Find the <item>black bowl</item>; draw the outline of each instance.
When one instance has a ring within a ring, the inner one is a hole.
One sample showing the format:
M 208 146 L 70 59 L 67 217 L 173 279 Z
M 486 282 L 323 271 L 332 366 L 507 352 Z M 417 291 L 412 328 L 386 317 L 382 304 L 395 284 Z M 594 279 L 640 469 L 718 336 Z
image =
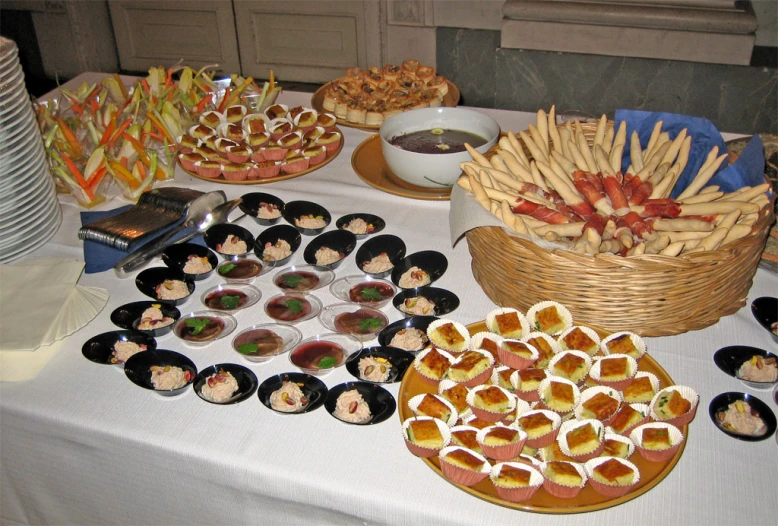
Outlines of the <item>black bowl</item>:
M 378 337 L 378 341 L 381 346 L 390 346 L 390 342 L 399 331 L 406 328 L 415 328 L 426 334 L 427 328 L 431 323 L 440 318 L 433 316 L 412 316 L 412 317 L 399 320 L 392 323 L 382 330 Z M 421 350 L 421 349 L 410 351 L 411 352 L 415 353 Z
M 265 219 L 258 217 L 260 207 L 262 203 L 275 206 L 282 214 L 285 205 L 284 201 L 273 195 L 265 193 L 255 192 L 243 194 L 241 203 L 239 206 L 242 211 L 253 218 L 259 225 L 269 226 L 278 222 L 282 217 L 282 215 L 272 219 Z
M 417 252 L 406 257 L 396 265 L 391 274 L 391 281 L 401 288 L 399 284 L 400 279 L 405 272 L 415 266 L 426 272 L 430 278 L 430 284 L 433 283 L 443 275 L 447 269 L 448 264 L 447 259 L 442 253 L 430 250 Z
M 350 374 L 360 381 L 371 383 L 394 383 L 402 381 L 404 375 L 410 365 L 414 359 L 414 355 L 410 352 L 392 347 L 384 346 L 378 346 L 364 349 L 349 359 L 346 364 L 346 368 Z M 361 378 L 359 370 L 359 361 L 365 357 L 370 357 L 383 358 L 387 360 L 391 363 L 391 367 L 388 379 L 384 382 L 374 382 Z
M 99 364 L 124 366 L 121 362 L 112 362 L 114 346 L 119 341 L 135 343 L 140 346 L 145 346 L 147 350 L 155 350 L 157 346 L 156 340 L 151 336 L 145 333 L 133 330 L 123 330 L 119 331 L 112 331 L 96 335 L 88 340 L 82 347 L 82 353 L 84 357 L 93 362 Z
M 459 298 L 453 293 L 444 289 L 428 286 L 414 289 L 404 289 L 395 296 L 392 301 L 393 305 L 406 317 L 414 316 L 401 310 L 400 307 L 406 299 L 422 296 L 435 304 L 434 311 L 431 315 L 438 316 L 443 316 L 452 312 L 457 309 L 460 304 Z
M 111 314 L 110 319 L 117 326 L 123 329 L 130 330 L 135 330 L 154 337 L 159 337 L 172 331 L 176 321 L 181 317 L 180 311 L 169 303 L 154 301 L 140 301 L 123 305 L 115 309 Z M 158 305 L 164 316 L 172 318 L 173 322 L 166 326 L 149 330 L 137 329 L 142 313 L 154 305 Z
M 316 235 L 324 231 L 331 221 L 331 215 L 322 205 L 308 201 L 294 201 L 287 203 L 284 207 L 283 216 L 285 220 L 302 234 L 307 235 Z M 308 215 L 316 217 L 321 217 L 326 223 L 323 227 L 317 228 L 306 228 L 297 226 L 296 219 Z
M 714 361 L 720 370 L 733 377 L 738 379 L 749 387 L 753 387 L 758 389 L 769 388 L 776 384 L 776 382 L 757 382 L 743 379 L 738 377 L 737 373 L 740 367 L 754 356 L 760 356 L 763 358 L 774 358 L 778 359 L 775 354 L 755 347 L 739 345 L 720 348 L 714 355 Z
M 290 246 L 292 254 L 286 258 L 276 261 L 274 266 L 279 267 L 288 263 L 301 244 L 302 240 L 300 232 L 295 228 L 289 225 L 282 225 L 273 226 L 265 230 L 257 236 L 254 251 L 258 258 L 263 261 L 264 248 L 267 243 L 274 245 L 281 239 L 285 240 Z
M 386 253 L 393 265 L 398 265 L 405 256 L 406 251 L 406 247 L 404 243 L 398 236 L 390 235 L 382 235 L 370 238 L 359 248 L 356 254 L 356 260 L 358 268 L 365 273 L 375 277 L 385 277 L 391 275 L 392 269 L 377 273 L 369 273 L 364 270 L 365 264 L 382 253 Z
M 308 374 L 297 372 L 285 373 L 269 377 L 260 384 L 257 390 L 258 397 L 263 405 L 279 414 L 288 415 L 305 413 L 313 411 L 323 405 L 327 396 L 328 390 L 326 386 L 320 379 Z M 281 388 L 284 381 L 289 381 L 301 384 L 300 388 L 309 401 L 308 405 L 300 411 L 295 413 L 289 413 L 278 411 L 272 408 L 270 401 L 270 397 L 273 392 Z
M 368 228 L 374 227 L 365 234 L 355 234 L 358 239 L 362 239 L 370 235 L 375 234 L 383 230 L 386 225 L 385 221 L 381 218 L 375 215 L 367 213 L 353 213 L 340 217 L 336 222 L 336 227 L 341 230 L 345 230 L 345 227 L 352 221 L 356 219 L 362 219 L 368 224 Z
M 225 258 L 229 258 L 236 255 L 240 256 L 247 255 L 251 250 L 254 245 L 255 239 L 251 232 L 241 226 L 234 224 L 225 223 L 214 225 L 207 229 L 203 236 L 205 242 L 207 246 Z M 246 252 L 235 254 L 226 253 L 219 250 L 229 235 L 233 235 L 246 243 L 247 248 Z
M 715 426 L 724 433 L 739 440 L 750 442 L 755 442 L 767 439 L 775 433 L 776 429 L 776 419 L 775 415 L 769 407 L 758 398 L 752 395 L 736 392 L 727 392 L 719 395 L 714 398 L 709 405 L 709 415 Z M 766 433 L 758 436 L 744 435 L 736 433 L 722 426 L 717 417 L 717 412 L 726 411 L 729 405 L 738 400 L 745 401 L 756 411 L 767 427 Z
M 208 248 L 202 245 L 191 243 L 182 243 L 178 244 L 174 244 L 165 249 L 161 256 L 164 263 L 170 268 L 184 273 L 196 281 L 202 280 L 208 277 L 212 274 L 219 262 L 215 254 Z M 190 256 L 194 256 L 202 258 L 207 258 L 212 268 L 210 271 L 194 274 L 185 272 L 184 268 L 188 261 Z
M 379 385 L 360 381 L 361 382 L 347 382 L 334 387 L 329 390 L 324 406 L 330 414 L 338 420 L 347 424 L 360 425 L 371 425 L 380 423 L 391 417 L 396 408 L 396 402 L 392 395 L 385 389 Z M 362 423 L 356 423 L 348 422 L 338 419 L 334 414 L 338 397 L 346 391 L 353 389 L 357 389 L 369 407 L 372 416 L 369 421 Z
M 227 405 L 239 403 L 251 397 L 257 389 L 258 383 L 257 377 L 251 370 L 244 366 L 230 363 L 223 363 L 208 367 L 200 371 L 194 381 L 193 386 L 195 392 L 199 397 L 207 402 L 217 405 Z M 238 388 L 228 400 L 224 402 L 216 402 L 209 400 L 202 395 L 202 389 L 207 380 L 211 375 L 216 374 L 220 369 L 230 373 L 236 380 L 238 384 Z
M 357 239 L 353 233 L 345 230 L 333 230 L 319 235 L 312 240 L 308 244 L 305 249 L 303 255 L 306 262 L 312 265 L 316 265 L 334 269 L 341 265 L 342 263 L 354 249 L 356 247 Z M 316 257 L 316 252 L 323 247 L 327 247 L 340 253 L 342 257 L 333 263 L 325 265 L 317 262 Z
M 195 287 L 194 280 L 189 276 L 180 271 L 166 267 L 153 267 L 142 271 L 137 275 L 135 280 L 136 286 L 143 294 L 157 301 L 174 305 L 180 305 L 187 301 L 194 291 Z M 189 294 L 181 298 L 174 300 L 163 300 L 158 298 L 156 290 L 158 286 L 167 280 L 175 280 L 182 281 L 186 284 Z
M 763 327 L 769 332 L 774 342 L 778 345 L 778 334 L 771 329 L 771 326 L 778 321 L 778 298 L 772 297 L 761 297 L 754 300 L 751 305 L 751 310 L 754 317 L 759 323 Z
M 124 371 L 126 375 L 132 382 L 141 387 L 155 392 L 163 396 L 175 396 L 183 393 L 192 383 L 197 375 L 197 370 L 195 364 L 187 357 L 182 354 L 168 350 L 157 349 L 152 351 L 143 351 L 132 356 L 125 364 Z M 177 389 L 165 391 L 156 390 L 151 381 L 151 366 L 158 366 L 162 367 L 169 366 L 179 367 L 191 375 L 190 380 L 183 386 Z

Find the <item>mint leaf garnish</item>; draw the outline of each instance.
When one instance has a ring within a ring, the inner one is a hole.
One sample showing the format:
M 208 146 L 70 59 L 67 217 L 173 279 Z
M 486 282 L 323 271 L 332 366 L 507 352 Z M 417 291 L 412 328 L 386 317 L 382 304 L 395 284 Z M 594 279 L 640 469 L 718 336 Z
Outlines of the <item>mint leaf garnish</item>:
M 189 318 L 185 320 L 186 326 L 192 329 L 192 335 L 197 335 L 205 329 L 208 324 L 210 320 L 207 318 Z
M 291 312 L 296 314 L 302 312 L 303 308 L 302 301 L 295 299 L 284 300 L 284 304 Z
M 237 265 L 233 263 L 228 263 L 219 268 L 219 273 L 223 275 L 225 275 L 232 271 Z
M 379 318 L 373 317 L 375 318 L 368 318 L 360 321 L 359 325 L 359 329 L 365 331 L 373 331 L 381 328 L 382 324 L 382 320 Z
M 373 301 L 377 301 L 382 299 L 381 293 L 374 287 L 372 287 L 363 289 L 361 294 L 364 299 Z
M 240 301 L 241 297 L 237 295 L 228 295 L 220 297 L 220 303 L 224 308 L 229 309 L 233 309 L 237 308 Z
M 258 345 L 252 342 L 250 343 L 240 344 L 238 347 L 238 351 L 242 354 L 247 355 L 256 353 L 258 349 Z
M 282 276 L 282 280 L 284 284 L 287 288 L 296 288 L 302 281 L 302 276 L 295 274 L 286 274 Z
M 317 367 L 320 369 L 324 369 L 331 368 L 337 365 L 337 360 L 335 358 L 327 356 L 328 357 L 324 357 L 318 362 Z

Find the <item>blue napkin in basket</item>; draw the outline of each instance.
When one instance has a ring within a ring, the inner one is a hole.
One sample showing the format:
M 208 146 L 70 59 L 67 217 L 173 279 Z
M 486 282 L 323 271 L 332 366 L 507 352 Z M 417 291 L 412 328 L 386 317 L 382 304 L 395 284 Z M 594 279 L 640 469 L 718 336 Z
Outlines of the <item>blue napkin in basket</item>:
M 84 240 L 83 245 L 85 265 L 85 272 L 88 274 L 101 272 L 112 269 L 117 262 L 129 253 L 118 249 L 92 240 Z M 127 205 L 116 209 L 105 211 L 84 211 L 80 213 L 81 221 L 82 226 L 127 211 L 135 205 Z M 199 244 L 205 246 L 202 234 L 198 234 L 187 242 Z M 160 235 L 168 230 L 160 231 Z M 153 241 L 156 237 L 149 240 Z
M 689 160 L 670 197 L 676 197 L 689 185 L 712 148 L 718 146 L 720 155 L 727 152 L 726 144 L 713 123 L 707 119 L 670 113 L 633 110 L 616 110 L 614 126 L 618 127 L 622 121 L 626 121 L 628 137 L 623 154 L 622 171 L 626 171 L 630 163 L 630 136 L 633 130 L 637 131 L 640 138 L 640 143 L 645 146 L 657 121 L 663 120 L 662 131 L 668 132 L 672 141 L 684 127 L 692 138 Z M 736 162 L 728 166 L 728 159 L 724 160 L 719 170 L 708 182 L 706 186 L 717 185 L 725 192 L 730 192 L 745 186 L 756 186 L 764 182 L 764 165 L 765 161 L 763 145 L 758 135 L 754 135 L 748 145 L 741 153 Z

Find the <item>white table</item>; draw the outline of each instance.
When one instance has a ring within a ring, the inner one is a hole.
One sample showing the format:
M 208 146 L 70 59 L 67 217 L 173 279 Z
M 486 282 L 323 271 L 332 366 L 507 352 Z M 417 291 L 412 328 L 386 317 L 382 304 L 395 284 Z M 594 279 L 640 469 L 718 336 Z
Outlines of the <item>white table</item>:
M 570 524 L 773 524 L 778 514 L 776 440 L 742 443 L 719 432 L 707 417 L 708 404 L 716 394 L 727 391 L 750 391 L 776 410 L 770 393 L 750 390 L 717 369 L 711 355 L 723 345 L 742 344 L 775 350 L 775 345 L 753 319 L 748 306 L 703 331 L 647 340 L 650 352 L 678 384 L 690 385 L 700 393 L 700 408 L 680 462 L 660 485 L 631 502 L 595 513 L 562 517 L 526 513 L 494 505 L 469 495 L 442 479 L 404 448 L 397 415 L 379 425 L 363 427 L 344 425 L 322 409 L 300 416 L 278 416 L 254 399 L 225 407 L 204 403 L 193 391 L 168 401 L 136 387 L 116 368 L 92 364 L 81 355 L 81 345 L 94 335 L 115 329 L 109 319 L 110 312 L 124 303 L 143 299 L 132 279 L 120 280 L 111 272 L 81 276 L 80 284 L 107 288 L 112 298 L 93 322 L 67 339 L 66 346 L 32 381 L 0 384 L 0 521 L 4 523 L 95 524 L 407 524 L 519 525 Z M 198 180 L 178 171 L 174 184 L 204 190 L 222 189 L 231 199 L 250 191 L 269 191 L 284 200 L 305 199 L 325 205 L 335 219 L 350 212 L 369 211 L 387 220 L 386 233 L 401 236 L 410 253 L 425 249 L 439 250 L 449 258 L 449 269 L 437 284 L 458 294 L 462 305 L 449 316 L 465 324 L 481 320 L 494 306 L 471 276 L 469 251 L 464 240 L 452 249 L 448 232 L 448 202 L 421 201 L 394 196 L 368 186 L 352 170 L 350 160 L 355 147 L 371 133 L 344 127 L 345 148 L 331 164 L 304 177 L 262 186 L 229 186 Z M 50 254 L 83 258 L 77 235 L 79 210 L 65 204 L 63 224 L 56 236 L 27 260 Z M 199 369 L 224 361 L 241 361 L 229 347 L 229 338 L 202 350 L 187 349 L 171 334 L 158 339 L 159 347 L 180 351 L 192 358 Z M 504 130 L 523 130 L 534 118 L 533 114 L 479 109 L 496 117 Z M 778 275 L 759 269 L 748 299 L 778 294 Z M 295 370 L 284 356 L 266 364 L 250 365 L 260 382 L 274 374 Z M 236 315 L 240 327 L 266 320 L 260 304 Z M 310 94 L 284 92 L 279 100 L 290 105 L 310 105 Z M 344 368 L 323 379 L 329 388 L 353 379 Z M 338 277 L 358 273 L 353 256 L 337 270 Z M 255 282 L 266 298 L 275 292 L 268 275 Z M 306 336 L 323 331 L 316 319 L 298 326 Z M 263 229 L 246 217 L 240 223 L 255 234 Z M 220 281 L 215 275 L 197 285 L 199 292 Z M 326 305 L 337 300 L 327 291 L 316 293 Z M 180 308 L 185 313 L 197 308 L 196 297 Z M 401 317 L 390 305 L 385 311 L 392 321 Z M 115 200 L 100 207 L 108 210 L 127 203 Z M 399 383 L 387 387 L 396 397 Z M 294 259 L 302 262 L 302 249 Z

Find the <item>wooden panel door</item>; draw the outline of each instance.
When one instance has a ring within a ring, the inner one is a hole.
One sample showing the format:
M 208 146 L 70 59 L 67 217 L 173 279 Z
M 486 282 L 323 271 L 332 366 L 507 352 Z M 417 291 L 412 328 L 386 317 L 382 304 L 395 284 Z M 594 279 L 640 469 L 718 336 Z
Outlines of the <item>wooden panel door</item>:
M 269 0 L 253 1 L 242 0 L 234 2 L 236 24 L 240 47 L 242 70 L 244 75 L 262 79 L 268 77 L 268 70 L 272 68 L 282 85 L 284 80 L 306 82 L 325 82 L 343 75 L 347 68 L 356 66 L 365 67 L 381 64 L 381 3 L 373 1 L 336 1 L 316 2 L 300 0 L 282 1 Z
M 240 65 L 232 2 L 216 0 L 187 0 L 144 2 L 128 0 L 114 0 L 109 3 L 121 66 L 126 71 L 144 71 L 153 66 L 170 66 L 179 62 L 197 68 L 210 64 L 219 64 L 219 72 L 223 74 L 240 72 Z

